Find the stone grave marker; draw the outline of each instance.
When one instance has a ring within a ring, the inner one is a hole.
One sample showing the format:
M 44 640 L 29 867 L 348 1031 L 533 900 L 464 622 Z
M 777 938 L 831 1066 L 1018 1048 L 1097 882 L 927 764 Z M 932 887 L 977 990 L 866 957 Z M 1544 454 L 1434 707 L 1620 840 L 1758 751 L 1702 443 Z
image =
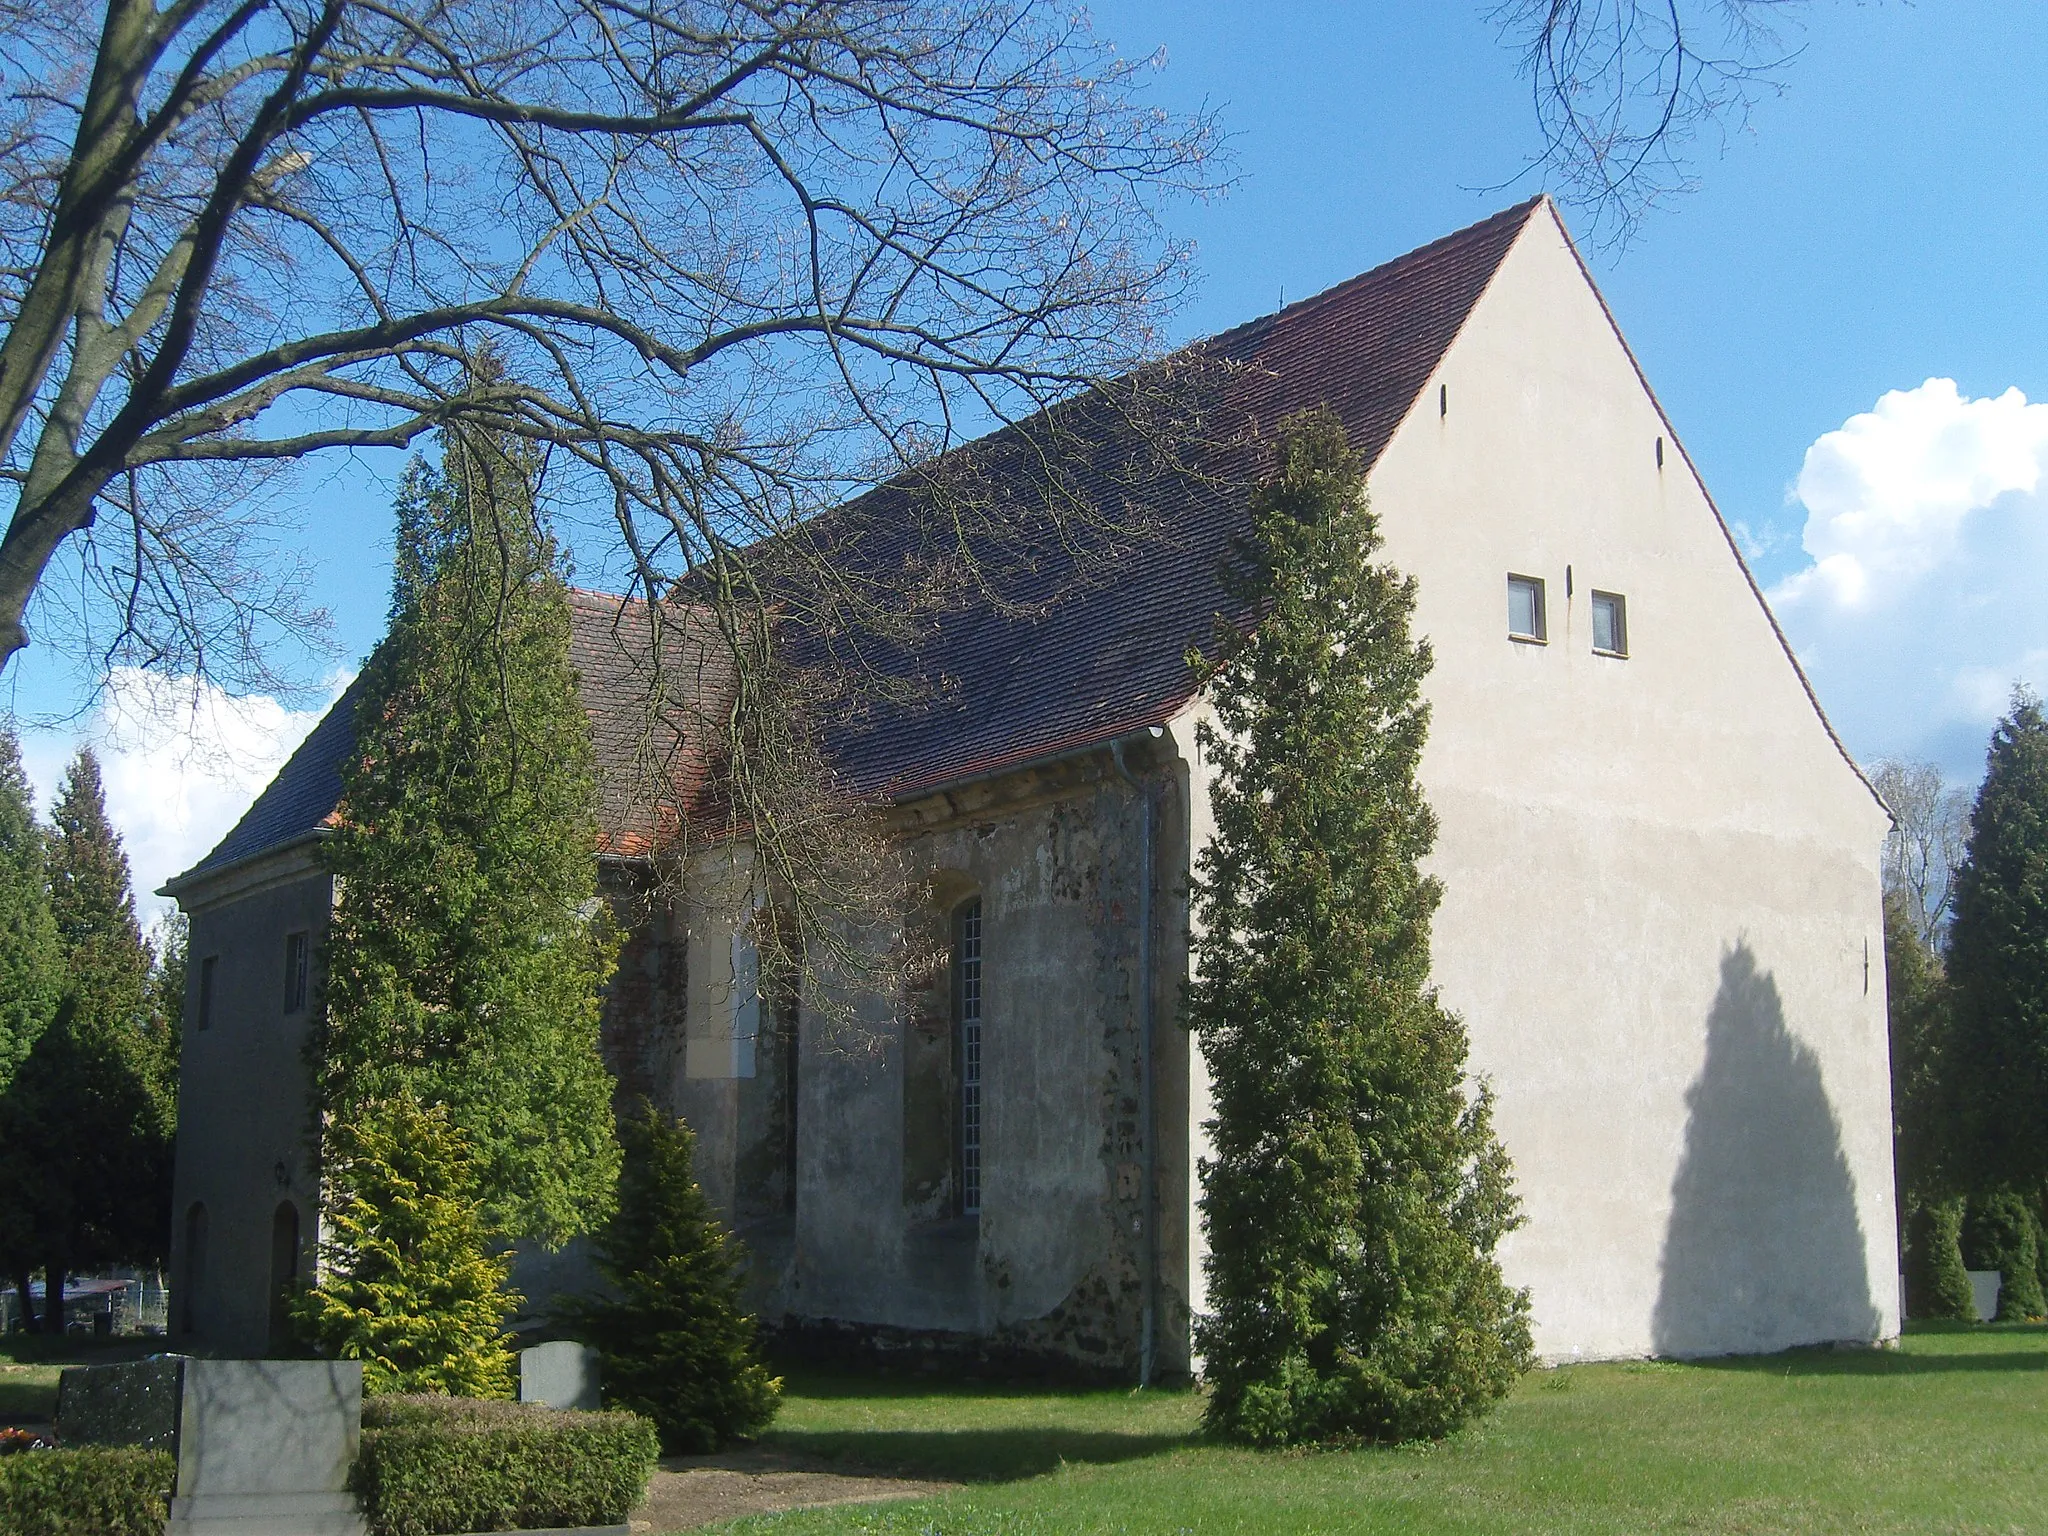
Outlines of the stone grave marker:
M 225 1536 L 262 1530 L 266 1536 L 364 1536 L 366 1525 L 346 1482 L 359 1445 L 362 1387 L 360 1362 L 191 1359 L 185 1363 L 179 1429 L 177 1494 L 173 1498 L 167 1536 Z
M 177 1454 L 179 1407 L 184 1361 L 182 1356 L 165 1355 L 134 1362 L 66 1368 L 60 1376 L 55 1425 L 60 1442 L 69 1445 L 133 1445 Z
M 552 1408 L 595 1411 L 601 1408 L 597 1351 L 575 1341 L 552 1341 L 520 1350 L 520 1401 L 545 1405 Z

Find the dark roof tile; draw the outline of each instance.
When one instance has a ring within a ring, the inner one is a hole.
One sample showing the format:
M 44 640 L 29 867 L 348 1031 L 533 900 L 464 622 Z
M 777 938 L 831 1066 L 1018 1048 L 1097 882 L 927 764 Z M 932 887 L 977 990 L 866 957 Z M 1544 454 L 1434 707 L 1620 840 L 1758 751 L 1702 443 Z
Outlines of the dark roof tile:
M 707 777 L 695 718 L 704 705 L 723 696 L 729 669 L 718 666 L 718 648 L 706 644 L 703 615 L 672 608 L 662 636 L 670 656 L 682 659 L 668 671 L 672 700 L 678 686 L 689 689 L 688 714 L 652 708 L 654 639 L 648 604 L 573 588 L 569 593 L 572 661 L 591 721 L 601 789 L 600 823 L 607 848 L 626 855 L 645 851 L 670 802 L 695 800 Z M 171 887 L 312 836 L 330 822 L 340 799 L 342 767 L 355 746 L 355 709 L 363 686 L 352 682 L 221 843 Z
M 1190 351 L 1227 365 L 1209 451 L 1196 476 L 1161 477 L 1153 495 L 1166 514 L 1161 537 L 1125 555 L 1106 580 L 1066 559 L 1047 559 L 1016 577 L 1007 609 L 974 608 L 945 615 L 915 661 L 944 675 L 935 701 L 914 709 L 872 710 L 828 739 L 831 756 L 853 792 L 897 797 L 1111 739 L 1173 718 L 1195 691 L 1186 651 L 1211 639 L 1218 619 L 1236 617 L 1218 582 L 1218 563 L 1247 517 L 1244 489 L 1266 470 L 1273 426 L 1292 413 L 1324 404 L 1336 410 L 1367 466 L 1373 464 L 1407 415 L 1541 198 L 1531 200 L 1324 292 L 1203 342 Z M 1105 474 L 1102 496 L 1131 494 Z

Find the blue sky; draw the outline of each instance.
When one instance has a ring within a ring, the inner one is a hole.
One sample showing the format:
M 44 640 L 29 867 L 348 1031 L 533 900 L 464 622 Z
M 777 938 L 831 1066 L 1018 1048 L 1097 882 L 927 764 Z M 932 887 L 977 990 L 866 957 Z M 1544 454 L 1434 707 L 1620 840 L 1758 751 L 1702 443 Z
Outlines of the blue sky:
M 1586 253 L 1633 347 L 1752 560 L 1837 726 L 1856 755 L 1932 757 L 1957 783 L 1975 784 L 1988 731 L 2017 677 L 2048 689 L 2047 500 L 2040 474 L 2048 410 L 2015 402 L 2048 399 L 2048 6 L 2016 0 L 1823 1 L 1794 10 L 1781 38 L 1796 54 L 1747 118 L 1691 157 L 1698 186 L 1650 215 L 1624 250 L 1588 244 Z M 1093 8 L 1099 27 L 1133 56 L 1166 48 L 1160 91 L 1173 104 L 1215 103 L 1234 136 L 1242 177 L 1231 197 L 1181 215 L 1178 226 L 1197 242 L 1205 287 L 1180 329 L 1197 336 L 1320 289 L 1541 187 L 1523 173 L 1540 142 L 1526 87 L 1479 4 L 1237 6 L 1110 0 Z M 1803 579 L 1811 545 L 1875 576 L 1855 586 Z M 1825 504 L 1810 541 L 1802 484 Z M 1882 505 L 1842 500 L 1847 485 Z
M 1692 160 L 1699 187 L 1651 214 L 1627 248 L 1586 251 L 1620 321 L 1753 562 L 1853 752 L 1934 757 L 1958 783 L 1975 783 L 1986 733 L 2014 676 L 2048 688 L 2048 604 L 2036 595 L 2048 558 L 2048 405 L 2048 333 L 2048 8 L 2033 0 L 1946 0 L 1918 5 L 1817 0 L 1784 35 L 1801 52 L 1724 146 L 1709 140 Z M 1176 340 L 1206 334 L 1327 286 L 1538 189 L 1523 173 L 1538 140 L 1526 89 L 1477 0 L 1236 4 L 1100 0 L 1093 18 L 1128 56 L 1166 51 L 1153 87 L 1168 106 L 1215 105 L 1233 138 L 1240 179 L 1227 198 L 1172 213 L 1172 229 L 1196 243 L 1202 289 L 1176 323 Z M 316 713 L 318 694 L 291 708 L 261 700 L 211 729 L 231 743 L 227 768 L 204 729 L 193 745 L 112 722 L 114 766 L 132 765 L 134 789 L 115 803 L 137 846 L 138 881 L 154 882 L 211 843 Z M 307 531 L 346 664 L 373 643 L 384 616 L 390 547 L 387 484 L 395 463 L 331 460 L 306 474 Z M 11 687 L 23 714 L 75 706 L 75 681 L 33 653 Z M 109 730 L 105 709 L 75 727 L 30 733 L 30 765 L 46 784 L 78 729 Z

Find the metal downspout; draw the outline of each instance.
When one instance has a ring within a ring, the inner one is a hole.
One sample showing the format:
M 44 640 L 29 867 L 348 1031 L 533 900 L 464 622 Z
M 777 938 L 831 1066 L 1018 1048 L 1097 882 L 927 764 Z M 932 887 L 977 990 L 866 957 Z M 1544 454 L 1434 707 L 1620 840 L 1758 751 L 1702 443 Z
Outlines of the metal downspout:
M 1141 1319 L 1139 1388 L 1149 1387 L 1155 1365 L 1157 1286 L 1154 1024 L 1152 941 L 1155 803 L 1152 788 L 1131 774 L 1124 756 L 1125 741 L 1121 739 L 1111 742 L 1110 753 L 1118 773 L 1137 791 L 1141 805 L 1138 914 L 1139 938 L 1138 946 L 1139 1086 L 1141 1158 Z M 1163 734 L 1154 726 L 1149 735 Z

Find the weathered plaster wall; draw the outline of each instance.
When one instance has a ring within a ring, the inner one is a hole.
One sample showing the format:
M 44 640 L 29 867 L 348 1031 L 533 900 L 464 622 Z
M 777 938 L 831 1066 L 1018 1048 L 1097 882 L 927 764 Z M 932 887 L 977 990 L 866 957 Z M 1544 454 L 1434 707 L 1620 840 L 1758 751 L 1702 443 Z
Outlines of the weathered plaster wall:
M 1436 648 L 1431 739 L 1421 773 L 1442 829 L 1434 866 L 1447 888 L 1435 935 L 1436 976 L 1471 1031 L 1474 1067 L 1491 1077 L 1529 1222 L 1503 1250 L 1509 1277 L 1533 1291 L 1538 1348 L 1549 1357 L 1749 1351 L 1896 1334 L 1898 1318 L 1878 859 L 1886 818 L 1825 731 L 1689 469 L 1551 218 L 1533 219 L 1371 478 L 1391 560 L 1420 579 L 1418 627 Z M 1506 637 L 1507 573 L 1545 579 L 1549 643 L 1519 644 Z M 1591 652 L 1589 595 L 1594 588 L 1626 595 L 1629 656 Z
M 1068 1360 L 1106 1371 L 1134 1369 L 1138 1349 L 1144 1191 L 1134 986 L 1137 955 L 1139 801 L 1104 757 L 1004 778 L 904 808 L 900 828 L 915 877 L 931 885 L 930 910 L 912 914 L 914 928 L 942 935 L 952 909 L 973 895 L 983 902 L 983 1196 L 978 1218 L 955 1214 L 951 975 L 943 971 L 899 1008 L 885 998 L 864 1003 L 862 1041 L 807 1007 L 798 1021 L 794 1208 L 739 1221 L 755 1256 L 755 1295 L 769 1321 L 830 1326 L 850 1335 Z M 782 1132 L 770 1119 L 780 1094 L 769 1051 L 718 1043 L 745 1035 L 749 991 L 732 943 L 738 879 L 703 878 L 686 927 L 690 974 L 687 1066 L 670 1072 L 669 1103 L 698 1126 L 705 1187 L 727 1210 L 744 1201 L 746 1165 Z M 1176 1285 L 1161 1293 L 1161 1369 L 1185 1369 L 1185 1308 Z M 1185 1080 L 1185 1044 L 1172 1025 L 1172 989 L 1156 986 L 1160 1054 L 1172 1079 Z M 1178 909 L 1156 908 L 1157 975 L 1170 979 L 1178 962 Z M 1174 1156 L 1163 1241 L 1185 1245 L 1181 1158 Z M 1160 1142 L 1178 1147 L 1185 1136 L 1163 1105 Z M 1178 814 L 1170 769 L 1163 769 L 1165 819 Z M 1186 843 L 1169 826 L 1161 846 Z M 725 915 L 711 897 L 725 884 Z
M 178 1341 L 232 1355 L 262 1355 L 270 1339 L 273 1224 L 279 1204 L 290 1200 L 299 1214 L 297 1265 L 309 1274 L 316 1245 L 317 1178 L 311 1142 L 304 1047 L 317 999 L 317 975 L 309 977 L 307 1008 L 288 1015 L 284 1009 L 287 934 L 305 932 L 317 957 L 328 919 L 332 881 L 313 867 L 308 847 L 300 846 L 247 865 L 186 896 L 191 928 L 179 1094 L 180 1110 L 174 1183 L 171 1332 Z M 202 975 L 208 958 L 214 960 L 210 1021 L 199 1028 Z M 197 1203 L 206 1207 L 203 1253 L 192 1252 L 190 1213 Z

